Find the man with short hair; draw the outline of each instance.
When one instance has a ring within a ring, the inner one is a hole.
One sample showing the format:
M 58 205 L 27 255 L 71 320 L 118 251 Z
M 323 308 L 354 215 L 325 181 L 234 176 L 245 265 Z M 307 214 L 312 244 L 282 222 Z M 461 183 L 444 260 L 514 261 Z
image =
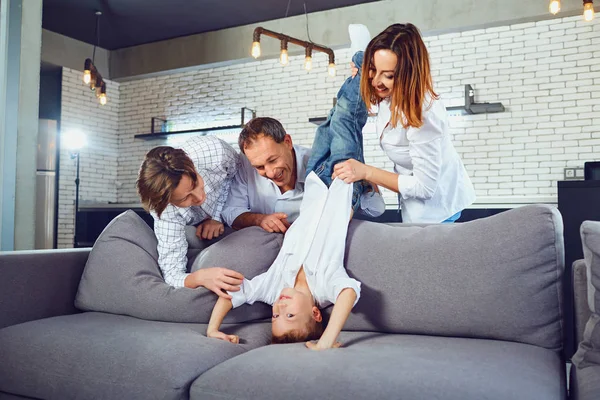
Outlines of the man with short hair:
M 302 146 L 294 145 L 291 136 L 287 134 L 280 122 L 274 118 L 258 117 L 248 122 L 239 135 L 238 142 L 242 154 L 240 167 L 231 185 L 231 192 L 222 213 L 223 221 L 236 230 L 251 226 L 259 226 L 269 232 L 285 232 L 290 225 L 298 216 L 304 192 L 304 185 L 306 173 L 306 167 L 310 157 L 310 149 Z M 362 212 L 371 216 L 380 216 L 383 212 L 386 206 L 378 192 L 374 198 L 372 193 L 366 193 L 361 199 Z

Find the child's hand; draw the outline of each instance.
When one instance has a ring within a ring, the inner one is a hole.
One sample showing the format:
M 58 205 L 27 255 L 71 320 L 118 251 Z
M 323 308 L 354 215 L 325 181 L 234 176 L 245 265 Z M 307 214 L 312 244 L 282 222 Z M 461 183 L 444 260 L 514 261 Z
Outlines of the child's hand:
M 339 348 L 343 345 L 339 342 L 335 342 L 332 344 L 327 344 L 320 340 L 316 343 L 314 341 L 310 341 L 305 343 L 306 347 L 312 350 L 323 350 L 333 348 Z
M 222 332 L 218 331 L 213 331 L 215 332 L 207 332 L 207 337 L 209 337 L 227 341 L 234 344 L 239 344 L 239 337 L 236 335 L 228 335 Z

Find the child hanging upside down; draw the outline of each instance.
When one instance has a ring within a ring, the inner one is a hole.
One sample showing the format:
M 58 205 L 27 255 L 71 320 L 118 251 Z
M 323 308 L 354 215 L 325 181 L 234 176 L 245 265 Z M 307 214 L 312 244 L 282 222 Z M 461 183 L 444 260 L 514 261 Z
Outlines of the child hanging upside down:
M 354 212 L 358 208 L 361 195 L 365 190 L 379 190 L 365 182 L 346 183 L 339 179 L 332 180 L 333 169 L 337 163 L 350 159 L 363 160 L 362 131 L 368 116 L 366 106 L 360 95 L 360 71 L 358 76 L 347 78 L 338 93 L 336 104 L 329 114 L 327 121 L 318 128 L 307 169 L 308 173 L 305 183 L 305 192 L 298 218 L 287 231 L 281 250 L 268 271 L 250 280 L 244 279 L 240 292 L 230 292 L 231 300 L 220 296 L 213 310 L 207 330 L 207 336 L 237 343 L 240 338 L 218 331 L 227 311 L 244 303 L 253 304 L 256 300 L 273 305 L 272 320 L 272 343 L 304 342 L 310 349 L 324 349 L 341 346 L 336 340 L 360 295 L 360 282 L 349 277 L 344 267 L 344 257 L 348 224 Z M 331 304 L 335 304 L 327 328 L 323 327 L 321 309 Z M 359 70 L 362 63 L 363 53 L 357 51 L 352 60 Z M 381 196 L 362 197 L 382 202 Z

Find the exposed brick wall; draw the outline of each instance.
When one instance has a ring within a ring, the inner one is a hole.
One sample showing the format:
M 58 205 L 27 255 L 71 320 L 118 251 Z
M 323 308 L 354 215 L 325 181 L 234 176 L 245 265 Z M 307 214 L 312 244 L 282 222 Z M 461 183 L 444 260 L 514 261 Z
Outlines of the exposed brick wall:
M 107 80 L 107 105 L 101 106 L 93 93 L 82 81 L 82 72 L 63 68 L 60 133 L 79 130 L 86 136 L 87 144 L 80 152 L 80 204 L 87 202 L 115 202 L 117 198 L 117 189 L 115 183 L 117 177 L 118 135 L 119 84 Z M 57 244 L 59 248 L 73 247 L 76 162 L 65 148 L 66 143 L 62 143 L 60 156 L 59 207 Z
M 509 196 L 556 197 L 556 181 L 563 179 L 563 167 L 582 166 L 584 161 L 594 159 L 600 150 L 600 21 L 584 22 L 580 16 L 430 36 L 425 38 L 431 57 L 435 87 L 447 106 L 464 104 L 464 84 L 473 85 L 477 102 L 502 102 L 506 108 L 505 113 L 450 117 L 454 142 L 472 178 L 479 198 Z M 302 56 L 291 57 L 289 65 L 283 68 L 276 60 L 252 61 L 237 65 L 176 74 L 124 83 L 120 86 L 123 101 L 119 137 L 123 150 L 120 155 L 119 180 L 124 183 L 119 192 L 119 201 L 137 201 L 132 183 L 145 150 L 160 143 L 133 141 L 133 134 L 148 131 L 150 116 L 163 116 L 176 122 L 211 124 L 239 120 L 239 108 L 245 106 L 256 109 L 259 115 L 276 117 L 282 122 L 297 144 L 311 145 L 316 127 L 307 122 L 308 117 L 325 116 L 337 91 L 348 71 L 349 49 L 335 51 L 339 70 L 335 78 L 327 77 L 325 59 L 317 55 L 315 68 L 308 74 L 302 68 Z M 379 148 L 377 139 L 371 129 L 365 129 L 365 153 L 367 162 L 385 169 L 392 165 Z M 394 196 L 387 194 L 388 202 L 395 202 Z
M 600 159 L 600 19 L 589 23 L 576 16 L 549 20 L 425 37 L 430 52 L 435 87 L 447 106 L 463 104 L 465 83 L 474 86 L 476 102 L 502 102 L 507 109 L 505 113 L 450 117 L 454 144 L 461 155 L 474 184 L 480 201 L 490 199 L 510 203 L 516 198 L 556 198 L 556 181 L 563 179 L 563 167 L 582 167 L 585 160 Z M 312 143 L 316 126 L 308 122 L 308 118 L 326 115 L 340 86 L 349 73 L 349 49 L 336 50 L 337 76 L 331 79 L 326 72 L 326 55 L 316 53 L 312 72 L 303 71 L 303 55 L 293 56 L 285 68 L 275 60 L 254 60 L 234 65 L 178 73 L 109 85 L 111 103 L 101 114 L 82 114 L 100 108 L 80 82 L 80 73 L 66 70 L 66 92 L 63 96 L 63 127 L 68 123 L 81 124 L 99 130 L 104 153 L 97 159 L 82 157 L 82 163 L 97 160 L 107 178 L 98 180 L 98 193 L 88 192 L 81 198 L 99 201 L 139 202 L 135 190 L 135 179 L 144 154 L 149 148 L 166 143 L 176 143 L 179 138 L 152 141 L 134 140 L 133 135 L 150 132 L 150 117 L 166 117 L 174 129 L 228 125 L 240 122 L 240 107 L 254 108 L 259 116 L 271 116 L 281 121 L 296 143 L 308 146 Z M 392 165 L 380 148 L 372 126 L 365 127 L 365 157 L 368 163 L 389 170 Z M 61 215 L 68 221 L 65 199 L 72 199 L 72 177 L 62 173 L 61 186 L 71 187 L 71 194 L 61 192 Z M 221 135 L 234 143 L 236 135 L 235 131 Z M 386 202 L 396 203 L 395 195 L 385 192 Z M 62 157 L 61 166 L 70 162 L 67 157 Z M 82 177 L 82 191 L 86 190 L 86 181 Z

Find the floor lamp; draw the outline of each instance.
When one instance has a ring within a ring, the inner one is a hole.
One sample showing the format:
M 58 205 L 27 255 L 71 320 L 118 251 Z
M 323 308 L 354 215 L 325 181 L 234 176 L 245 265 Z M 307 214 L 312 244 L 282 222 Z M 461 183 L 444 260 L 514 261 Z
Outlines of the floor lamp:
M 69 150 L 71 159 L 76 160 L 75 196 L 74 219 L 74 229 L 73 246 L 77 247 L 78 242 L 77 237 L 77 226 L 79 207 L 80 160 L 81 153 L 81 149 L 85 146 L 86 142 L 84 134 L 79 131 L 69 131 L 62 135 L 61 142 Z

